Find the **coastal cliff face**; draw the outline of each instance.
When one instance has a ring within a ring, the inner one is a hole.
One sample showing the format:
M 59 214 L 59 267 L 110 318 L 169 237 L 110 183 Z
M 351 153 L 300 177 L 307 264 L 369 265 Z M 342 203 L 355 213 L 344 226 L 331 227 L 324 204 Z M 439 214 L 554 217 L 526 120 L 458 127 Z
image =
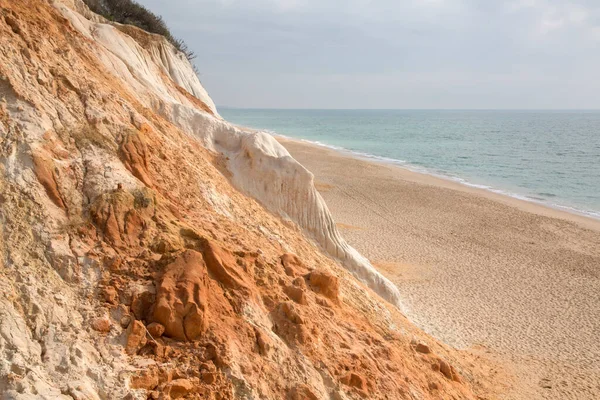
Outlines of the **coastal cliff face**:
M 414 328 L 398 311 L 398 291 L 341 238 L 310 174 L 268 134 L 241 129 L 222 120 L 187 59 L 163 38 L 126 25 L 111 24 L 89 11 L 80 0 L 0 0 L 0 369 L 0 399 L 39 399 L 192 398 L 231 399 L 474 398 L 475 380 L 469 366 L 457 354 Z

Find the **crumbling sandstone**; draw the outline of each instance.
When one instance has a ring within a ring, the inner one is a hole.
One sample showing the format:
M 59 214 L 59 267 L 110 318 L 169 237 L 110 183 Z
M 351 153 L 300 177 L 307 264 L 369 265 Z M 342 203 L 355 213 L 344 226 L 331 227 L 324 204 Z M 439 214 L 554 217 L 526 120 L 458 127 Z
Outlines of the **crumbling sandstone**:
M 238 290 L 245 295 L 250 295 L 250 286 L 242 269 L 237 265 L 237 261 L 233 255 L 228 251 L 222 248 L 213 242 L 208 241 L 203 253 L 208 271 L 213 279 L 223 284 L 226 288 Z
M 111 323 L 109 319 L 105 317 L 100 317 L 102 318 L 97 318 L 92 321 L 92 328 L 97 331 L 103 333 L 107 333 L 110 331 L 111 327 Z
M 118 296 L 117 292 L 115 288 L 111 286 L 110 286 L 103 289 L 102 294 L 103 297 L 106 302 L 112 304 L 117 304 L 118 300 Z
M 367 392 L 368 388 L 365 378 L 358 374 L 353 372 L 347 374 L 340 379 L 340 382 L 348 386 L 355 388 L 364 392 Z
M 429 354 L 431 351 L 428 345 L 424 343 L 420 342 L 415 345 L 415 350 L 420 353 L 427 354 Z
M 55 168 L 53 162 L 46 156 L 39 153 L 34 153 L 33 158 L 34 171 L 38 180 L 45 189 L 50 199 L 59 207 L 63 209 L 67 209 L 65 203 L 59 190 L 54 168 Z
M 135 389 L 141 389 L 152 390 L 158 386 L 159 382 L 158 370 L 154 367 L 145 368 L 130 378 L 130 386 Z
M 309 386 L 304 384 L 294 386 L 289 392 L 288 395 L 288 400 L 319 400 L 319 398 L 314 394 Z
M 165 331 L 165 327 L 161 324 L 156 322 L 151 322 L 147 327 L 148 333 L 154 338 L 158 338 L 162 336 Z
M 155 301 L 155 292 L 153 286 L 151 291 L 147 286 L 146 288 L 133 292 L 131 306 L 131 310 L 135 317 L 139 320 L 146 320 L 149 315 L 152 306 Z
M 434 370 L 440 371 L 447 379 L 458 382 L 462 381 L 458 373 L 453 366 L 452 366 L 446 361 L 438 358 L 434 364 Z
M 290 299 L 299 304 L 304 305 L 308 304 L 308 299 L 305 291 L 301 288 L 294 286 L 287 286 L 284 290 Z
M 126 346 L 126 352 L 129 354 L 136 354 L 138 350 L 146 344 L 146 329 L 142 322 L 137 320 L 135 320 L 130 323 L 126 333 L 127 333 Z
M 173 399 L 178 399 L 183 397 L 192 391 L 194 387 L 194 385 L 190 380 L 186 379 L 176 379 L 169 383 L 165 388 L 164 393 L 169 396 Z
M 294 254 L 290 253 L 286 253 L 281 255 L 280 259 L 285 271 L 288 276 L 295 277 L 305 274 L 307 271 L 306 267 L 299 258 Z
M 272 319 L 274 324 L 273 331 L 282 338 L 292 345 L 301 344 L 305 344 L 312 341 L 311 329 L 312 325 L 296 304 L 289 301 L 279 304 L 272 314 Z
M 153 312 L 153 319 L 165 327 L 164 335 L 181 340 L 193 340 L 199 337 L 208 327 L 208 302 L 209 280 L 205 262 L 201 253 L 193 250 L 186 250 L 167 266 L 164 273 L 157 284 L 156 301 Z
M 135 131 L 126 132 L 120 147 L 120 155 L 125 165 L 133 174 L 135 176 L 147 186 L 152 187 L 152 182 L 148 174 L 148 165 L 147 146 L 141 132 Z M 145 132 L 149 129 L 148 125 L 144 125 Z
M 319 293 L 331 300 L 335 302 L 339 302 L 339 282 L 337 277 L 328 272 L 321 270 L 317 270 L 310 273 L 308 279 L 311 286 L 313 288 Z

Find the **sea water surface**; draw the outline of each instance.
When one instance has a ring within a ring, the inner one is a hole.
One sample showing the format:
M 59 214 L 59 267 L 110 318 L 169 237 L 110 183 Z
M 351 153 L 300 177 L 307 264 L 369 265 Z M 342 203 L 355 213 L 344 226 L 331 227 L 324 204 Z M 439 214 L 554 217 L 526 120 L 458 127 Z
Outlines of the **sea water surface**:
M 227 120 L 239 125 L 266 130 L 272 133 L 343 149 L 387 162 L 399 164 L 407 168 L 448 178 L 466 184 L 600 218 L 600 111 L 414 110 L 293 110 L 220 108 L 219 112 Z

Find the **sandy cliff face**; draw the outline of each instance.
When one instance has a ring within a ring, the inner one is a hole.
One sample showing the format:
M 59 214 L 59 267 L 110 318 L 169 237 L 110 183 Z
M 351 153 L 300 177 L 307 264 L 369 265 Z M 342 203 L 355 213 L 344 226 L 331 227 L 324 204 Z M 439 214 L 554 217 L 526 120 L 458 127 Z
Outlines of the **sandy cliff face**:
M 0 399 L 216 398 L 227 399 L 473 398 L 474 375 L 455 353 L 415 330 L 393 306 L 378 297 L 375 293 L 398 305 L 397 291 L 339 236 L 326 207 L 312 184 L 312 176 L 267 134 L 241 130 L 222 120 L 188 62 L 160 37 L 130 27 L 107 24 L 78 1 L 0 0 Z M 372 289 L 356 280 L 349 269 Z
M 188 61 L 183 55 L 176 53 L 167 41 L 155 35 L 151 36 L 133 27 L 102 23 L 79 2 L 75 0 L 73 8 L 58 2 L 56 6 L 78 31 L 98 45 L 97 54 L 105 68 L 119 77 L 130 91 L 144 104 L 189 135 L 193 136 L 208 149 L 222 154 L 227 158 L 233 184 L 238 188 L 258 199 L 270 210 L 298 224 L 310 234 L 327 252 L 343 261 L 345 266 L 384 298 L 396 305 L 400 305 L 400 299 L 396 288 L 373 268 L 368 261 L 346 243 L 339 235 L 325 204 L 313 185 L 313 175 L 294 160 L 284 148 L 266 133 L 245 131 L 231 125 L 219 118 L 214 104 L 202 86 Z M 81 15 L 72 9 L 81 10 Z

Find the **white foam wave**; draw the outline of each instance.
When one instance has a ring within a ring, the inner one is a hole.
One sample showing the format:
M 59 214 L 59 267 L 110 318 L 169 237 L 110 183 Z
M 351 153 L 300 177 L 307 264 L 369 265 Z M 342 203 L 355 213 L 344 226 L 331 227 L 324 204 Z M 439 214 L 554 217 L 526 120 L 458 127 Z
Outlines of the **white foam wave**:
M 399 166 L 411 171 L 455 182 L 470 187 L 485 190 L 494 193 L 524 201 L 538 204 L 555 209 L 579 215 L 596 219 L 600 219 L 600 211 L 590 210 L 586 210 L 566 205 L 535 198 L 526 195 L 500 189 L 487 185 L 470 182 L 463 178 L 452 175 L 443 171 L 436 171 L 423 167 L 410 164 L 407 161 L 385 157 L 348 149 L 338 146 L 328 144 L 318 141 L 303 139 L 299 139 L 283 135 L 273 131 L 264 131 L 272 135 L 289 140 L 299 141 L 311 144 L 341 152 L 347 153 L 353 156 L 361 158 Z

